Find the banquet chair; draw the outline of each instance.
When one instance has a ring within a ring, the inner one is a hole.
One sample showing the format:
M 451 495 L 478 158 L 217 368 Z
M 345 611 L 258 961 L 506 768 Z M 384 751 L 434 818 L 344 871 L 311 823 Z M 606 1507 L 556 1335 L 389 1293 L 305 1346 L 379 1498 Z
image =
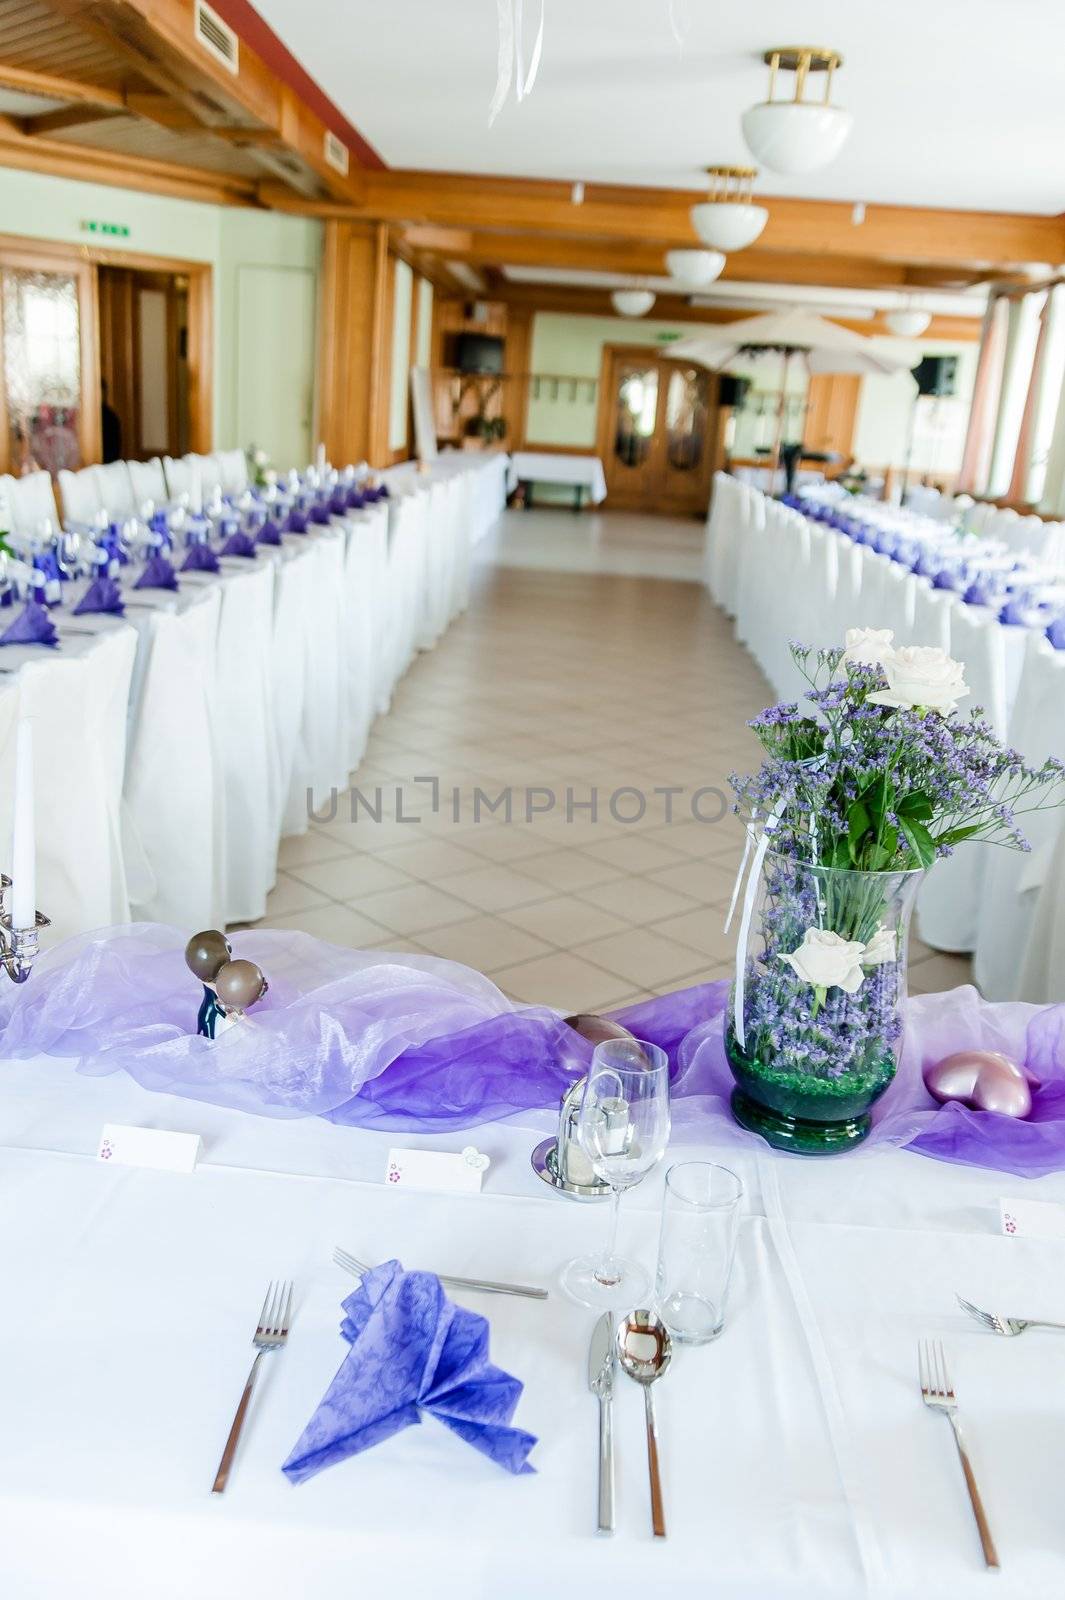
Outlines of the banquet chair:
M 166 455 L 163 459 L 166 487 L 170 498 L 175 500 L 183 495 L 191 493 L 193 485 L 193 474 L 187 458 L 176 459 Z
M 1018 525 L 1021 520 L 1017 512 L 1008 507 L 995 509 L 983 527 L 983 536 L 989 539 L 1002 541 L 1012 550 L 1019 548 L 1018 541 Z
M 183 458 L 193 472 L 199 468 L 201 486 L 205 497 L 223 488 L 222 475 L 218 460 L 214 455 L 200 455 L 190 451 Z
M 1039 560 L 1055 575 L 1065 575 L 1065 521 L 1044 523 L 1043 545 L 1039 553 Z
M 58 483 L 62 504 L 64 521 L 89 525 L 106 508 L 102 499 L 100 482 L 93 469 L 89 467 L 76 472 L 61 469 L 58 474 Z
M 919 579 L 914 588 L 914 614 L 912 643 L 919 646 L 928 646 L 941 648 L 949 654 L 951 650 L 951 617 L 957 602 L 957 596 L 953 591 L 934 589 L 928 579 Z
M 1030 810 L 1019 820 L 1032 849 L 1025 855 L 1002 849 L 990 851 L 974 958 L 974 974 L 985 997 L 996 1000 L 1019 998 L 1022 976 L 1039 958 L 1028 953 L 1037 933 L 1033 917 L 1045 886 L 1051 882 L 1051 866 L 1061 822 L 1059 810 Z M 1009 741 L 1029 764 L 1039 765 L 1049 756 L 1065 753 L 1065 651 L 1057 651 L 1044 636 L 1033 631 L 1028 636 L 1022 676 L 1009 729 Z M 1056 930 L 1065 911 L 1059 900 L 1056 913 L 1042 912 L 1042 937 L 1046 937 L 1048 918 Z
M 86 470 L 94 475 L 97 483 L 102 505 L 112 520 L 120 520 L 134 515 L 137 505 L 128 466 L 124 460 L 91 467 Z
M 1013 535 L 1017 542 L 1015 547 L 1021 553 L 1027 553 L 1038 559 L 1044 545 L 1046 536 L 1046 525 L 1039 516 L 1032 514 L 1019 519 Z
M 744 485 L 735 544 L 736 557 L 732 608 L 736 618 L 736 637 L 742 643 L 750 645 L 753 638 L 760 633 L 760 623 L 763 615 L 766 584 L 768 539 L 767 530 L 767 499 L 761 492 Z
M 966 524 L 969 530 L 978 535 L 984 534 L 988 522 L 996 509 L 990 502 L 984 501 L 974 502 L 966 517 Z
M 12 532 L 20 536 L 28 536 L 37 533 L 46 519 L 58 526 L 59 518 L 51 477 L 46 470 L 19 477 L 5 475 L 0 480 L 9 509 Z
M 148 462 L 130 461 L 126 463 L 129 473 L 133 492 L 134 504 L 138 507 L 151 500 L 157 507 L 165 504 L 169 497 L 167 483 L 163 465 L 159 457 L 154 457 Z
M 977 841 L 958 844 L 954 854 L 938 861 L 920 890 L 917 907 L 918 930 L 922 939 L 935 949 L 957 953 L 973 951 L 976 946 L 991 850 Z M 951 654 L 962 663 L 970 692 L 959 708 L 963 719 L 979 708 L 997 738 L 1006 741 L 1008 728 L 1006 657 L 1007 631 L 990 608 L 959 604 L 951 612 Z
M 247 488 L 249 482 L 247 457 L 243 448 L 213 453 L 211 459 L 217 468 L 221 489 L 228 494 L 240 494 Z
M 722 581 L 725 558 L 725 547 L 728 540 L 735 511 L 735 482 L 719 471 L 715 473 L 706 523 L 703 558 L 703 576 L 705 584 L 716 603 L 722 605 Z

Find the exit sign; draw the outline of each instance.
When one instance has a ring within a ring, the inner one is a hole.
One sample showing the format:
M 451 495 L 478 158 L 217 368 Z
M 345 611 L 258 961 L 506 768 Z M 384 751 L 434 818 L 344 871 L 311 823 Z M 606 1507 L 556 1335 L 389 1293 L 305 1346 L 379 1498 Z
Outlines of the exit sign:
M 82 231 L 92 234 L 112 237 L 125 238 L 130 237 L 130 228 L 125 224 L 94 220 L 82 220 L 80 226 Z
M 676 341 L 682 337 L 680 331 L 661 331 L 656 336 L 657 342 L 668 343 Z

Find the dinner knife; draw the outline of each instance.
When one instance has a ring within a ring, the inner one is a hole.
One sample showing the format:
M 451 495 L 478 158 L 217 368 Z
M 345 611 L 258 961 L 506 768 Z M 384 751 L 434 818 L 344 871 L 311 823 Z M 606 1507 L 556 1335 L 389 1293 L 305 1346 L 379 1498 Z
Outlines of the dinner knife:
M 614 1321 L 612 1313 L 608 1311 L 598 1320 L 593 1329 L 589 1351 L 589 1387 L 599 1400 L 598 1532 L 612 1535 L 615 1525 L 614 1496 L 614 1466 L 612 1412 L 616 1355 Z

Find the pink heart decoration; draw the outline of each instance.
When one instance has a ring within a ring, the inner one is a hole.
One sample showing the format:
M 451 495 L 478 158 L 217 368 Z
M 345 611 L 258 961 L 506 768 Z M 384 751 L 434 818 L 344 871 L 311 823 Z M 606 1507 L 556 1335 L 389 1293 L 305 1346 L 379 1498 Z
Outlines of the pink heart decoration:
M 1024 1068 L 997 1051 L 970 1049 L 955 1053 L 927 1067 L 924 1072 L 924 1082 L 930 1094 L 940 1103 L 957 1100 L 976 1109 L 1019 1118 L 1028 1117 L 1032 1104 L 1030 1076 Z

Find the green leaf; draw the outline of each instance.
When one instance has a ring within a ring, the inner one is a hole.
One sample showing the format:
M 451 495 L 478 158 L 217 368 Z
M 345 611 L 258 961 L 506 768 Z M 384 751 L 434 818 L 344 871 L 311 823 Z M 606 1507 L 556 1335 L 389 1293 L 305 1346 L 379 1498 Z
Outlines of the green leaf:
M 884 832 L 879 849 L 875 853 L 871 868 L 876 871 L 883 871 L 888 869 L 894 862 L 898 852 L 899 844 L 899 835 L 897 830 L 889 827 Z
M 977 835 L 983 831 L 980 825 L 972 825 L 955 828 L 937 836 L 934 842 L 937 846 L 942 845 L 951 845 Z
M 926 868 L 931 866 L 936 858 L 936 844 L 927 828 L 919 821 L 900 815 L 899 819 L 901 831 L 920 866 Z
M 902 798 L 895 808 L 898 814 L 922 822 L 930 821 L 934 813 L 933 803 L 927 795 L 920 791 L 914 791 Z

